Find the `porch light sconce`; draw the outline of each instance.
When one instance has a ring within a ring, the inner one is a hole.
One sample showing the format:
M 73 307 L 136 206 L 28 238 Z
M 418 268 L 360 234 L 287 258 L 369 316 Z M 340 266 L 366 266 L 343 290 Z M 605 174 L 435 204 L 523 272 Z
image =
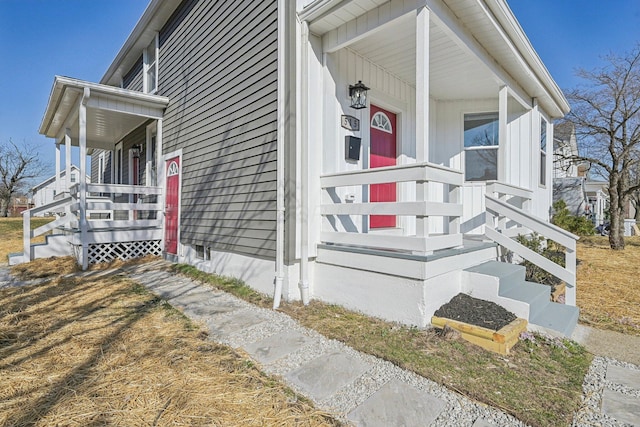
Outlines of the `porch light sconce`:
M 366 103 L 367 97 L 367 92 L 370 88 L 366 87 L 360 80 L 354 85 L 349 85 L 349 96 L 351 100 L 351 108 L 358 109 L 362 109 L 367 107 Z
M 133 158 L 137 158 L 136 159 L 140 158 L 140 155 L 142 151 L 142 145 L 138 144 L 134 145 L 133 145 L 131 149 Z

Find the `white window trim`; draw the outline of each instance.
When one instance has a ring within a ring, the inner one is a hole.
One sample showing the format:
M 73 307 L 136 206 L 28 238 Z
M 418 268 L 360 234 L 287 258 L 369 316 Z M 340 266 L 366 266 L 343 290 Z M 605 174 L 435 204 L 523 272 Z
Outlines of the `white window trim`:
M 496 157 L 498 159 L 498 163 L 496 165 L 496 181 L 500 175 L 499 167 L 500 145 L 500 138 L 498 135 L 498 144 L 487 146 L 475 146 L 465 147 L 465 140 L 464 142 L 465 132 L 464 128 L 465 122 L 465 117 L 469 115 L 496 114 L 499 121 L 499 111 L 483 111 L 462 112 L 461 144 L 462 148 L 461 169 L 464 174 L 464 179 L 466 183 L 486 183 L 488 180 L 469 180 L 466 175 L 466 151 L 485 150 L 489 150 L 493 149 L 498 151 Z
M 122 175 L 123 157 L 123 144 L 120 140 L 115 146 L 113 153 L 112 166 L 113 175 L 112 184 L 122 184 L 123 179 Z M 119 158 L 118 155 L 118 150 L 119 152 Z
M 156 140 L 156 157 L 158 156 L 157 125 L 155 122 L 150 124 L 146 127 L 146 150 L 145 159 L 146 163 L 145 170 L 145 186 L 159 186 L 158 179 L 157 165 L 158 163 L 157 158 L 155 159 L 151 157 L 153 153 L 152 146 L 152 140 L 155 136 Z M 156 171 L 156 181 L 157 182 L 153 183 L 152 176 L 152 170 L 155 164 Z
M 537 149 L 538 155 L 538 188 L 547 188 L 548 174 L 549 176 L 548 165 L 549 140 L 550 130 L 550 122 L 544 115 L 540 113 L 539 116 L 539 121 L 540 125 L 538 133 Z M 542 150 L 541 146 L 541 142 L 542 122 L 544 121 L 546 128 L 546 146 L 544 151 Z M 544 153 L 545 165 L 545 172 L 543 176 L 542 172 L 542 159 Z
M 105 160 L 105 153 L 104 151 L 99 154 L 98 172 L 97 181 L 99 184 L 103 184 L 104 182 Z
M 146 93 L 154 94 L 158 91 L 159 73 L 159 36 L 157 32 L 154 37 L 155 47 L 155 61 L 152 65 L 155 69 L 155 86 L 149 91 L 147 90 L 148 86 L 148 73 L 150 66 L 148 63 L 148 48 L 143 49 L 143 92 Z
M 371 120 L 370 126 L 373 129 L 379 130 L 386 133 L 393 134 L 393 131 L 389 117 L 383 112 L 381 111 L 377 111 L 374 115 Z M 375 117 L 381 117 L 384 119 L 382 123 L 388 125 L 388 128 L 375 125 L 373 121 L 377 118 Z

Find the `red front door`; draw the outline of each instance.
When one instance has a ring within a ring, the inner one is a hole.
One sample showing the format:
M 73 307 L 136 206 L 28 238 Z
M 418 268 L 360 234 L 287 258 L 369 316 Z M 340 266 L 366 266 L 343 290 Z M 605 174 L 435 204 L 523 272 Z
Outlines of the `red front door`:
M 180 181 L 180 157 L 174 157 L 166 161 L 166 187 L 165 210 L 165 252 L 171 254 L 177 254 L 178 234 L 179 197 Z
M 370 168 L 390 166 L 396 165 L 396 115 L 390 112 L 371 104 L 370 108 L 371 112 L 370 141 Z M 383 184 L 374 184 L 370 185 L 370 202 L 396 202 L 396 183 L 385 183 Z M 383 228 L 396 226 L 396 217 L 392 215 L 370 215 L 370 228 Z

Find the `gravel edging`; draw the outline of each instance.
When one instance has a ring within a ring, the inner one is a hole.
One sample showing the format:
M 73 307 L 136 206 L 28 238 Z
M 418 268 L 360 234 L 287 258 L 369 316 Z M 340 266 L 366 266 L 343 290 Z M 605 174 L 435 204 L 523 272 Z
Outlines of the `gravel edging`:
M 601 412 L 602 398 L 605 390 L 609 390 L 614 391 L 640 399 L 640 390 L 636 390 L 611 382 L 606 379 L 607 369 L 609 365 L 617 366 L 634 370 L 640 371 L 640 367 L 635 365 L 607 357 L 595 356 L 589 370 L 584 379 L 583 386 L 583 395 L 582 402 L 580 407 L 574 416 L 572 427 L 590 427 L 594 426 L 611 427 L 624 427 L 630 425 L 619 421 Z

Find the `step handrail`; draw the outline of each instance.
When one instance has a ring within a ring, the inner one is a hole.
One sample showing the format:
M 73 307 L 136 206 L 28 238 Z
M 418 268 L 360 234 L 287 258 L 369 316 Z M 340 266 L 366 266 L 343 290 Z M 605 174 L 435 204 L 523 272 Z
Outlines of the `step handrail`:
M 555 225 L 534 216 L 519 208 L 488 194 L 485 194 L 486 212 L 486 228 L 485 233 L 487 237 L 541 268 L 565 282 L 566 286 L 565 304 L 576 306 L 576 243 L 579 237 Z M 500 217 L 505 217 L 528 229 L 556 242 L 565 247 L 565 267 L 561 266 L 526 247 L 515 240 L 503 234 L 504 230 L 495 227 L 496 220 L 500 224 Z
M 57 227 L 57 226 L 66 224 L 72 221 L 75 217 L 69 208 L 77 199 L 72 195 L 59 199 L 38 207 L 26 210 L 22 213 L 23 217 L 23 259 L 28 262 L 31 261 L 31 239 L 39 236 Z M 65 211 L 65 216 L 54 220 L 52 223 L 46 224 L 32 231 L 31 228 L 31 218 L 37 213 L 49 211 L 55 211 Z

